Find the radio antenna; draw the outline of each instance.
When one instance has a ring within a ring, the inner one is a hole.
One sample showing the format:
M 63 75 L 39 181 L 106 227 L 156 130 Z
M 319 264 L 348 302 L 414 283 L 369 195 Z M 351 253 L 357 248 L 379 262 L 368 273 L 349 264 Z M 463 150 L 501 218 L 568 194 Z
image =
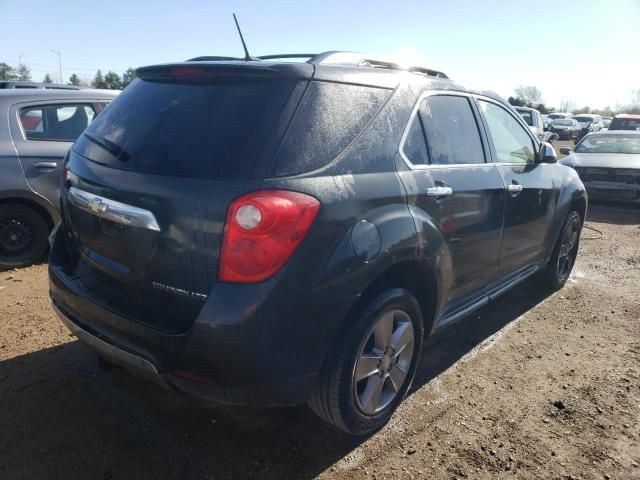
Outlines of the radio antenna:
M 233 13 L 233 17 L 242 43 L 245 54 L 245 56 L 244 60 L 247 61 L 252 61 L 259 60 L 259 59 L 251 56 L 246 45 L 242 32 L 240 27 L 235 13 Z

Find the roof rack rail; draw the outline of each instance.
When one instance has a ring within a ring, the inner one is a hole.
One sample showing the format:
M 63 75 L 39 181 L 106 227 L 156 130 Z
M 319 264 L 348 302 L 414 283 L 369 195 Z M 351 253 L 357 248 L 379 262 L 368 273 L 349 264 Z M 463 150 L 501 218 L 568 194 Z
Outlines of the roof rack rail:
M 307 53 L 289 53 L 265 55 L 255 58 L 261 60 L 291 59 L 298 58 L 308 58 L 307 63 L 315 65 L 329 65 L 357 67 L 396 70 L 400 70 L 427 75 L 433 77 L 446 79 L 450 78 L 445 73 L 434 69 L 422 66 L 406 66 L 390 59 L 383 58 L 360 53 L 344 51 L 328 51 L 317 54 Z M 187 61 L 245 61 L 244 58 L 221 56 L 201 56 L 193 58 Z
M 314 58 L 319 54 L 313 53 L 314 54 L 308 53 L 298 53 L 288 54 L 277 54 L 267 55 L 256 57 L 262 60 L 282 59 L 299 58 L 310 58 L 310 59 Z
M 420 66 L 405 66 L 391 59 L 353 52 L 335 51 L 330 51 L 318 55 L 309 60 L 309 63 L 318 64 L 331 64 L 345 66 L 374 68 L 396 70 L 403 70 L 411 72 L 424 74 L 430 76 L 447 79 L 449 78 L 445 73 L 431 68 Z

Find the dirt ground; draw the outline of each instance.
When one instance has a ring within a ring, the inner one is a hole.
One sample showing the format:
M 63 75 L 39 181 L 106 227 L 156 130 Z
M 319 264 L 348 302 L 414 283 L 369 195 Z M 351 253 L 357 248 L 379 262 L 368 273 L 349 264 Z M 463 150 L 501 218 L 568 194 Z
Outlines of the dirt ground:
M 591 205 L 587 224 L 604 232 L 603 240 L 583 240 L 572 279 L 562 291 L 549 296 L 529 281 L 427 341 L 413 390 L 387 427 L 369 438 L 352 439 L 319 421 L 307 408 L 258 410 L 200 407 L 118 370 L 101 371 L 93 354 L 66 331 L 49 308 L 46 264 L 0 274 L 0 479 L 194 479 L 240 477 L 283 478 L 341 478 L 604 479 L 640 478 L 640 209 L 615 205 Z M 598 236 L 586 229 L 582 237 Z

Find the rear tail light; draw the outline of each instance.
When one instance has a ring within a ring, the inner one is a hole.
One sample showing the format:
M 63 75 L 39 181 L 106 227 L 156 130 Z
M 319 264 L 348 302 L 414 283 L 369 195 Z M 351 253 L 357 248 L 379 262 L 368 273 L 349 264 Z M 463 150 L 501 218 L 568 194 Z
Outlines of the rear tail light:
M 301 193 L 277 190 L 264 190 L 245 195 L 235 200 L 228 209 L 221 252 L 219 272 L 219 280 L 223 282 L 240 283 L 255 283 L 263 281 L 274 275 L 287 261 L 308 232 L 316 217 L 320 208 L 320 204 L 317 199 Z
M 169 73 L 170 76 L 179 77 L 199 77 L 204 75 L 205 71 L 201 68 L 193 66 L 178 66 L 170 68 Z

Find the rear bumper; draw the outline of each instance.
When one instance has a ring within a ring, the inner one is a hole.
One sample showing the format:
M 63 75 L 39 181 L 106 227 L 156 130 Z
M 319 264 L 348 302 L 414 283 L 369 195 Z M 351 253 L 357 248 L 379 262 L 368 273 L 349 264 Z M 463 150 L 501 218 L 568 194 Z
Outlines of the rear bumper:
M 355 298 L 309 303 L 297 302 L 294 296 L 277 279 L 254 285 L 219 284 L 215 286 L 194 323 L 184 334 L 168 334 L 130 320 L 110 310 L 108 304 L 101 305 L 87 298 L 80 283 L 65 271 L 60 245 L 62 228 L 54 238 L 49 265 L 50 295 L 56 312 L 68 329 L 83 342 L 109 360 L 122 366 L 134 374 L 208 403 L 259 406 L 304 404 L 310 394 L 327 353 Z
M 100 334 L 95 334 L 84 328 L 72 315 L 65 311 L 53 301 L 52 305 L 55 312 L 64 325 L 81 341 L 89 346 L 105 359 L 130 371 L 135 375 L 157 383 L 166 388 L 170 387 L 169 386 L 152 363 L 139 355 L 126 351 L 123 347 L 113 344 L 108 338 L 100 338 Z

